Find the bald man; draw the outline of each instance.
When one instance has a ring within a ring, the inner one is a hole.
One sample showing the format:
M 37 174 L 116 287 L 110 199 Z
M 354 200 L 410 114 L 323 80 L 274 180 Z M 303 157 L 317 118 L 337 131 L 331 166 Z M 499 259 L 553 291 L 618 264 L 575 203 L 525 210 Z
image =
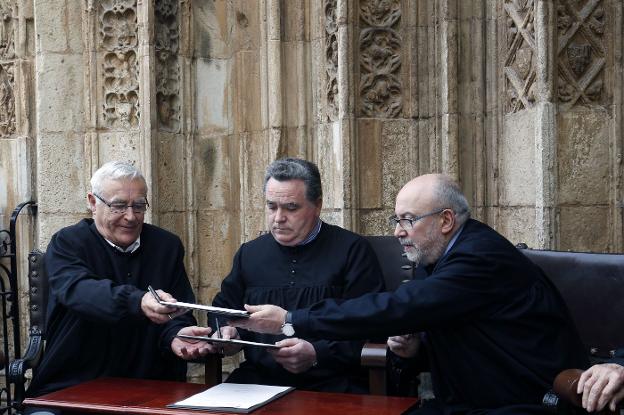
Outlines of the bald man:
M 425 353 L 432 376 L 436 399 L 415 410 L 414 414 L 531 414 L 550 413 L 540 405 L 543 396 L 550 388 L 556 375 L 565 368 L 589 366 L 586 355 L 561 296 L 539 268 L 532 263 L 507 240 L 485 224 L 470 218 L 468 204 L 458 185 L 445 175 L 432 174 L 415 178 L 403 187 L 396 198 L 395 215 L 389 219 L 409 259 L 424 266 L 429 275 L 426 279 L 407 282 L 393 292 L 367 295 L 346 301 L 325 300 L 305 309 L 287 311 L 272 305 L 246 306 L 253 316 L 247 321 L 236 321 L 236 325 L 261 332 L 279 332 L 284 324 L 299 337 L 316 336 L 337 339 L 348 339 L 388 335 L 390 348 L 404 358 L 414 358 L 419 353 Z

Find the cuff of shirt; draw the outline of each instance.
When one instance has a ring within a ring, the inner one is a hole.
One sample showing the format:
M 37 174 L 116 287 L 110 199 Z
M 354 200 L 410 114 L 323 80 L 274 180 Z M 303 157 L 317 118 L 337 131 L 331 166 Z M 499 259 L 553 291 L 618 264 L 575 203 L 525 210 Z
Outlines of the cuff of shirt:
M 295 336 L 299 338 L 306 338 L 306 330 L 308 322 L 308 314 L 307 310 L 300 309 L 302 310 L 294 310 L 291 312 L 292 316 L 292 324 L 295 331 Z
M 145 291 L 139 290 L 137 289 L 129 295 L 128 300 L 128 309 L 132 316 L 141 317 L 146 318 L 141 308 L 141 304 Z

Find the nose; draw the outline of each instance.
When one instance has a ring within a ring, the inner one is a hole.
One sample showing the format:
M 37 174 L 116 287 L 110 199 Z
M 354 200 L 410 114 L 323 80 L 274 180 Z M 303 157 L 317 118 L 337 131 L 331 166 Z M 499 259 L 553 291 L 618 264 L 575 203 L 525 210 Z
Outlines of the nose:
M 276 211 L 274 220 L 279 223 L 284 222 L 286 219 L 286 212 L 285 210 L 281 208 L 277 208 Z
M 131 221 L 135 220 L 137 216 L 132 207 L 128 206 L 127 206 L 124 212 L 124 215 L 123 215 L 126 220 Z
M 408 234 L 398 222 L 395 226 L 394 235 L 396 238 L 400 238 L 405 236 Z

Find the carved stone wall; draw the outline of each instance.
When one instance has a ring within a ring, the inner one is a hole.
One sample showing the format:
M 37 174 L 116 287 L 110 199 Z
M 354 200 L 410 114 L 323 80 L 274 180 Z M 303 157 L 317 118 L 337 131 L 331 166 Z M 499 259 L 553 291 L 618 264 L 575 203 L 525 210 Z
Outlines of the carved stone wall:
M 178 0 L 158 0 L 155 6 L 155 39 L 156 75 L 156 89 L 158 124 L 160 130 L 174 132 L 178 132 L 180 127 L 180 99 L 179 95 L 180 83 L 180 69 L 178 61 L 179 43 Z
M 103 126 L 111 128 L 137 128 L 139 124 L 140 111 L 139 94 L 139 74 L 137 20 L 137 0 L 100 0 L 99 5 L 99 30 L 101 37 L 100 47 L 103 57 L 102 65 L 103 91 L 104 98 L 103 109 Z
M 504 67 L 506 96 L 505 109 L 507 113 L 517 112 L 524 109 L 529 109 L 534 106 L 536 73 L 535 63 L 536 59 L 536 45 L 534 25 L 534 19 L 535 9 L 533 0 L 504 0 L 504 6 L 506 21 L 506 54 Z
M 359 85 L 359 111 L 361 116 L 369 117 L 393 118 L 400 115 L 403 105 L 403 88 L 399 73 L 402 61 L 402 38 L 400 33 L 401 17 L 402 13 L 400 0 L 360 0 L 359 5 L 360 26 L 359 41 L 360 76 Z
M 572 1 L 560 0 L 557 4 L 557 92 L 559 101 L 564 104 L 561 108 L 565 110 L 575 106 L 596 104 L 605 105 L 610 103 L 609 95 L 605 83 L 605 71 L 607 51 L 604 38 L 607 17 L 604 2 L 578 1 Z
M 201 0 L 84 0 L 77 5 L 69 0 L 0 0 L 0 216 L 6 221 L 8 210 L 30 196 L 40 203 L 35 232 L 42 249 L 55 231 L 88 215 L 85 200 L 90 174 L 107 159 L 123 158 L 138 164 L 149 179 L 151 209 L 147 220 L 180 234 L 187 250 L 187 268 L 200 302 L 211 302 L 238 246 L 266 229 L 262 191 L 264 168 L 274 159 L 289 155 L 308 158 L 319 164 L 324 185 L 323 219 L 366 234 L 390 234 L 385 220 L 393 211 L 395 194 L 411 177 L 428 172 L 446 172 L 459 180 L 477 216 L 514 241 L 552 249 L 619 251 L 623 249 L 623 90 L 623 3 L 615 0 Z
M 5 0 L 0 3 L 0 138 L 9 136 L 15 132 L 15 96 L 14 92 L 15 80 L 14 74 L 15 44 L 15 32 L 14 28 L 15 14 L 15 9 L 14 2 Z

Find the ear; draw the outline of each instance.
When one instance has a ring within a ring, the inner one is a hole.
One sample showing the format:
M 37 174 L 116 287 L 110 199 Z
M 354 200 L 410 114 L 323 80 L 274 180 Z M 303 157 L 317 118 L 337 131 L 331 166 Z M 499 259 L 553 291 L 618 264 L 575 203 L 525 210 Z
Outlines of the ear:
M 320 197 L 314 202 L 317 212 L 317 213 L 319 216 L 322 209 L 322 198 Z
M 95 213 L 96 209 L 96 202 L 97 202 L 95 197 L 90 191 L 87 195 L 88 202 L 89 206 L 90 211 L 91 209 L 92 214 Z
M 454 227 L 455 227 L 456 219 L 455 215 L 453 211 L 449 209 L 445 209 L 441 214 L 441 218 L 442 222 L 441 231 L 445 235 L 453 231 Z

